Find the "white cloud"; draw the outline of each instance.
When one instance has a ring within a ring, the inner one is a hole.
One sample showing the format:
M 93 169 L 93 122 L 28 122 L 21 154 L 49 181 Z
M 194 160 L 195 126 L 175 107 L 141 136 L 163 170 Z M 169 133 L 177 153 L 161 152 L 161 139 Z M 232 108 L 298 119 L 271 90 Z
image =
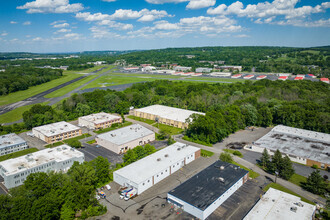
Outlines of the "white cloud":
M 251 36 L 244 34 L 239 34 L 241 35 L 236 35 L 233 37 L 238 38 L 248 38 Z
M 27 21 L 22 24 L 25 25 L 28 26 L 26 25 L 31 25 L 31 22 L 29 21 Z
M 3 31 L 0 35 L 3 37 L 8 35 L 8 33 L 4 31 L 4 33 Z
M 71 32 L 71 29 L 61 28 L 63 29 L 60 29 L 54 33 L 66 33 Z
M 216 2 L 216 0 L 191 0 L 186 7 L 188 9 L 198 9 L 207 7 L 214 6 Z
M 247 17 L 257 19 L 253 22 L 260 24 L 265 23 L 294 25 L 294 23 L 300 23 L 301 20 L 312 14 L 325 12 L 326 9 L 330 8 L 330 2 L 325 2 L 319 5 L 313 6 L 315 7 L 309 6 L 296 7 L 298 0 L 274 0 L 271 2 L 266 1 L 255 4 L 249 4 L 244 8 L 243 2 L 237 1 L 228 6 L 223 4 L 220 5 L 215 8 L 209 8 L 207 11 L 208 14 L 213 15 L 223 15 L 234 14 L 240 17 Z M 298 20 L 295 22 L 292 20 Z M 326 25 L 326 23 L 323 24 Z
M 67 23 L 57 23 L 52 26 L 55 28 L 63 28 L 71 26 Z
M 90 29 L 92 33 L 92 37 L 98 39 L 117 38 L 122 38 L 122 36 L 116 33 L 110 32 L 107 28 L 103 27 L 94 26 L 90 28 Z
M 98 13 L 92 14 L 89 12 L 80 12 L 76 14 L 76 18 L 86 21 L 99 21 L 107 19 L 110 19 L 110 15 L 106 14 Z
M 10 21 L 10 24 L 17 24 L 17 22 L 15 21 Z
M 22 6 L 18 6 L 17 9 L 26 9 L 28 14 L 29 13 L 75 13 L 84 9 L 83 5 L 81 3 L 69 4 L 69 0 L 34 0 L 36 1 L 28 2 Z
M 168 21 L 158 21 L 160 22 L 156 22 L 155 29 L 162 30 L 174 30 L 179 29 L 179 28 L 178 24 L 169 23 Z
M 177 3 L 186 2 L 190 0 L 146 0 L 146 2 L 153 4 L 157 4 L 172 3 Z
M 108 2 L 115 2 L 117 0 L 103 0 L 101 1 Z
M 97 23 L 99 25 L 109 26 L 107 27 L 113 28 L 119 30 L 128 30 L 133 29 L 133 25 L 131 24 L 126 24 L 118 22 L 117 22 L 110 20 L 103 20 Z

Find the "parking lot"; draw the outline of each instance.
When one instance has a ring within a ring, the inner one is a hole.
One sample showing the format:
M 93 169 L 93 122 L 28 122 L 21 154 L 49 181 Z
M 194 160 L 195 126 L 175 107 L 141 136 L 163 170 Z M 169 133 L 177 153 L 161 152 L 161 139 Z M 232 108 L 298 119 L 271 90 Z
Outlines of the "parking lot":
M 219 155 L 215 155 L 210 158 L 204 158 L 202 157 L 197 159 L 165 179 L 155 185 L 133 199 L 128 201 L 120 200 L 118 192 L 120 186 L 112 181 L 111 185 L 112 189 L 109 191 L 106 190 L 107 200 L 101 199 L 101 203 L 107 206 L 108 210 L 107 214 L 99 218 L 102 219 L 141 219 L 195 219 L 191 215 L 180 210 L 176 210 L 171 204 L 168 204 L 166 200 L 167 192 L 179 185 L 183 182 L 202 170 L 217 160 Z

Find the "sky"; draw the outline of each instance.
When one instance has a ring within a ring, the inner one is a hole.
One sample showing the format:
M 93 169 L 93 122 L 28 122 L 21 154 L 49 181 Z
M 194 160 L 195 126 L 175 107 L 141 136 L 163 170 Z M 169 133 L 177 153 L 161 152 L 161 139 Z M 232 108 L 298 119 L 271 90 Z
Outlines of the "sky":
M 0 52 L 38 52 L 42 53 L 57 52 L 78 52 L 85 51 L 118 50 L 153 49 L 173 47 L 227 46 L 278 46 L 309 47 L 330 45 L 330 2 L 319 0 L 241 0 L 237 1 L 227 0 L 9 0 L 0 0 Z

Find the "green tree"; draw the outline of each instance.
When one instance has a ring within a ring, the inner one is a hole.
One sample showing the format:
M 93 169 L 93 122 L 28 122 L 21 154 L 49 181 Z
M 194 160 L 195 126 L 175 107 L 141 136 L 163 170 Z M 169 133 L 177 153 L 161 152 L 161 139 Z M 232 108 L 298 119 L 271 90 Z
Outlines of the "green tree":
M 302 184 L 303 188 L 304 188 L 309 191 L 315 194 L 323 195 L 326 190 L 326 184 L 324 181 L 324 180 L 320 174 L 320 172 L 319 170 L 315 170 L 309 175 L 305 183 Z
M 149 144 L 146 144 L 144 147 L 144 149 L 146 153 L 146 155 L 149 155 L 155 152 L 156 152 L 156 151 L 155 147 Z
M 131 149 L 130 149 L 124 154 L 123 159 L 123 160 L 125 164 L 129 164 L 135 162 L 137 160 L 137 156 L 136 152 Z
M 269 108 L 265 106 L 261 108 L 260 108 L 258 112 L 259 114 L 258 120 L 258 124 L 263 127 L 267 127 L 271 125 L 273 120 L 273 117 L 271 112 Z
M 282 155 L 280 151 L 278 150 L 276 150 L 276 151 L 272 157 L 272 161 L 271 161 L 274 166 L 275 170 L 275 171 L 279 171 L 281 167 L 282 161 Z
M 260 159 L 260 165 L 264 166 L 263 167 L 263 169 L 265 169 L 269 166 L 270 160 L 270 156 L 267 150 L 265 148 Z
M 78 140 L 70 140 L 69 142 L 68 140 L 68 145 L 69 145 L 74 148 L 78 148 L 82 147 L 82 145 L 80 141 Z
M 110 164 L 106 158 L 99 156 L 90 162 L 95 171 L 95 173 L 97 180 L 98 183 L 106 183 L 110 181 L 110 177 L 109 170 Z
M 219 158 L 220 160 L 228 163 L 232 163 L 233 162 L 233 158 L 232 158 L 231 154 L 224 152 L 225 153 L 221 153 Z
M 290 178 L 295 172 L 295 171 L 293 167 L 292 163 L 289 157 L 287 156 L 285 156 L 282 160 L 279 171 L 279 176 L 284 179 L 286 180 L 290 179 Z
M 62 220 L 69 220 L 74 219 L 75 215 L 75 211 L 70 207 L 70 204 L 69 206 L 67 202 L 65 203 L 64 204 L 61 209 L 60 218 Z

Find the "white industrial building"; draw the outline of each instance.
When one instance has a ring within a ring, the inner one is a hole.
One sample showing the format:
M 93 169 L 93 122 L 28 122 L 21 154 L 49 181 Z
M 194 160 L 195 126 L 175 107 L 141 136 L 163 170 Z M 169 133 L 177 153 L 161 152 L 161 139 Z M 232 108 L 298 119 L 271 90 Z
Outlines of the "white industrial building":
M 205 115 L 205 113 L 182 109 L 160 105 L 154 105 L 139 109 L 134 109 L 133 115 L 139 117 L 157 121 L 160 123 L 180 128 L 185 129 L 183 128 L 187 128 L 189 123 L 186 121 L 192 114 L 196 114 Z
M 280 125 L 274 127 L 271 131 L 259 139 L 251 145 L 246 146 L 245 149 L 261 153 L 266 149 L 270 155 L 274 155 L 277 149 L 282 153 L 283 156 L 287 155 L 290 159 L 292 161 L 310 166 L 316 165 L 321 168 L 325 168 L 330 166 L 330 134 L 323 133 L 317 132 L 296 128 Z
M 93 114 L 81 117 L 78 118 L 78 125 L 82 127 L 86 127 L 93 130 L 97 130 L 106 128 L 111 127 L 111 125 L 116 123 L 120 123 L 122 122 L 122 118 L 119 116 L 106 113 L 102 112 L 94 114 Z
M 81 128 L 71 124 L 64 121 L 60 122 L 45 125 L 33 128 L 32 131 L 33 135 L 38 138 L 50 144 L 50 143 L 54 143 L 60 141 L 82 135 L 82 131 Z
M 113 173 L 114 181 L 122 186 L 131 187 L 135 188 L 137 190 L 137 194 L 140 194 L 149 188 L 156 184 L 170 175 L 177 171 L 185 165 L 193 161 L 200 156 L 200 149 L 189 145 L 177 142 L 176 143 L 154 153 L 129 165 L 118 170 Z
M 39 172 L 43 172 L 54 171 L 58 172 L 61 171 L 65 172 L 73 165 L 74 161 L 78 161 L 80 163 L 84 163 L 84 154 L 81 152 L 66 145 L 62 145 L 57 147 L 43 150 L 23 156 L 16 158 L 7 160 L 0 163 L 0 174 L 4 179 L 4 185 L 9 189 L 23 184 L 29 174 Z
M 137 124 L 134 124 L 129 126 L 118 129 L 105 133 L 96 136 L 95 140 L 96 140 L 97 144 L 114 152 L 118 154 L 125 153 L 127 150 L 135 148 L 137 146 L 146 144 L 155 140 L 155 133 L 141 125 Z
M 0 136 L 0 156 L 15 152 L 23 150 L 28 148 L 27 142 L 20 137 L 14 133 L 9 134 Z
M 270 187 L 269 190 L 265 193 L 254 207 L 250 211 L 245 217 L 244 220 L 254 220 L 258 219 L 269 220 L 309 220 L 313 219 L 316 208 L 315 206 L 305 202 L 301 201 L 301 198 L 275 189 Z
M 210 215 L 248 180 L 248 171 L 245 170 L 235 165 L 218 160 L 214 163 L 188 180 L 169 192 L 168 191 L 167 198 L 168 202 L 173 204 L 177 207 L 200 219 L 204 220 Z
M 212 68 L 207 68 L 199 67 L 201 68 L 196 68 L 196 71 L 194 72 L 201 73 L 210 73 L 212 70 Z
M 187 71 L 191 71 L 192 67 L 177 66 L 173 69 L 176 71 L 180 72 L 180 71 L 184 72 Z

